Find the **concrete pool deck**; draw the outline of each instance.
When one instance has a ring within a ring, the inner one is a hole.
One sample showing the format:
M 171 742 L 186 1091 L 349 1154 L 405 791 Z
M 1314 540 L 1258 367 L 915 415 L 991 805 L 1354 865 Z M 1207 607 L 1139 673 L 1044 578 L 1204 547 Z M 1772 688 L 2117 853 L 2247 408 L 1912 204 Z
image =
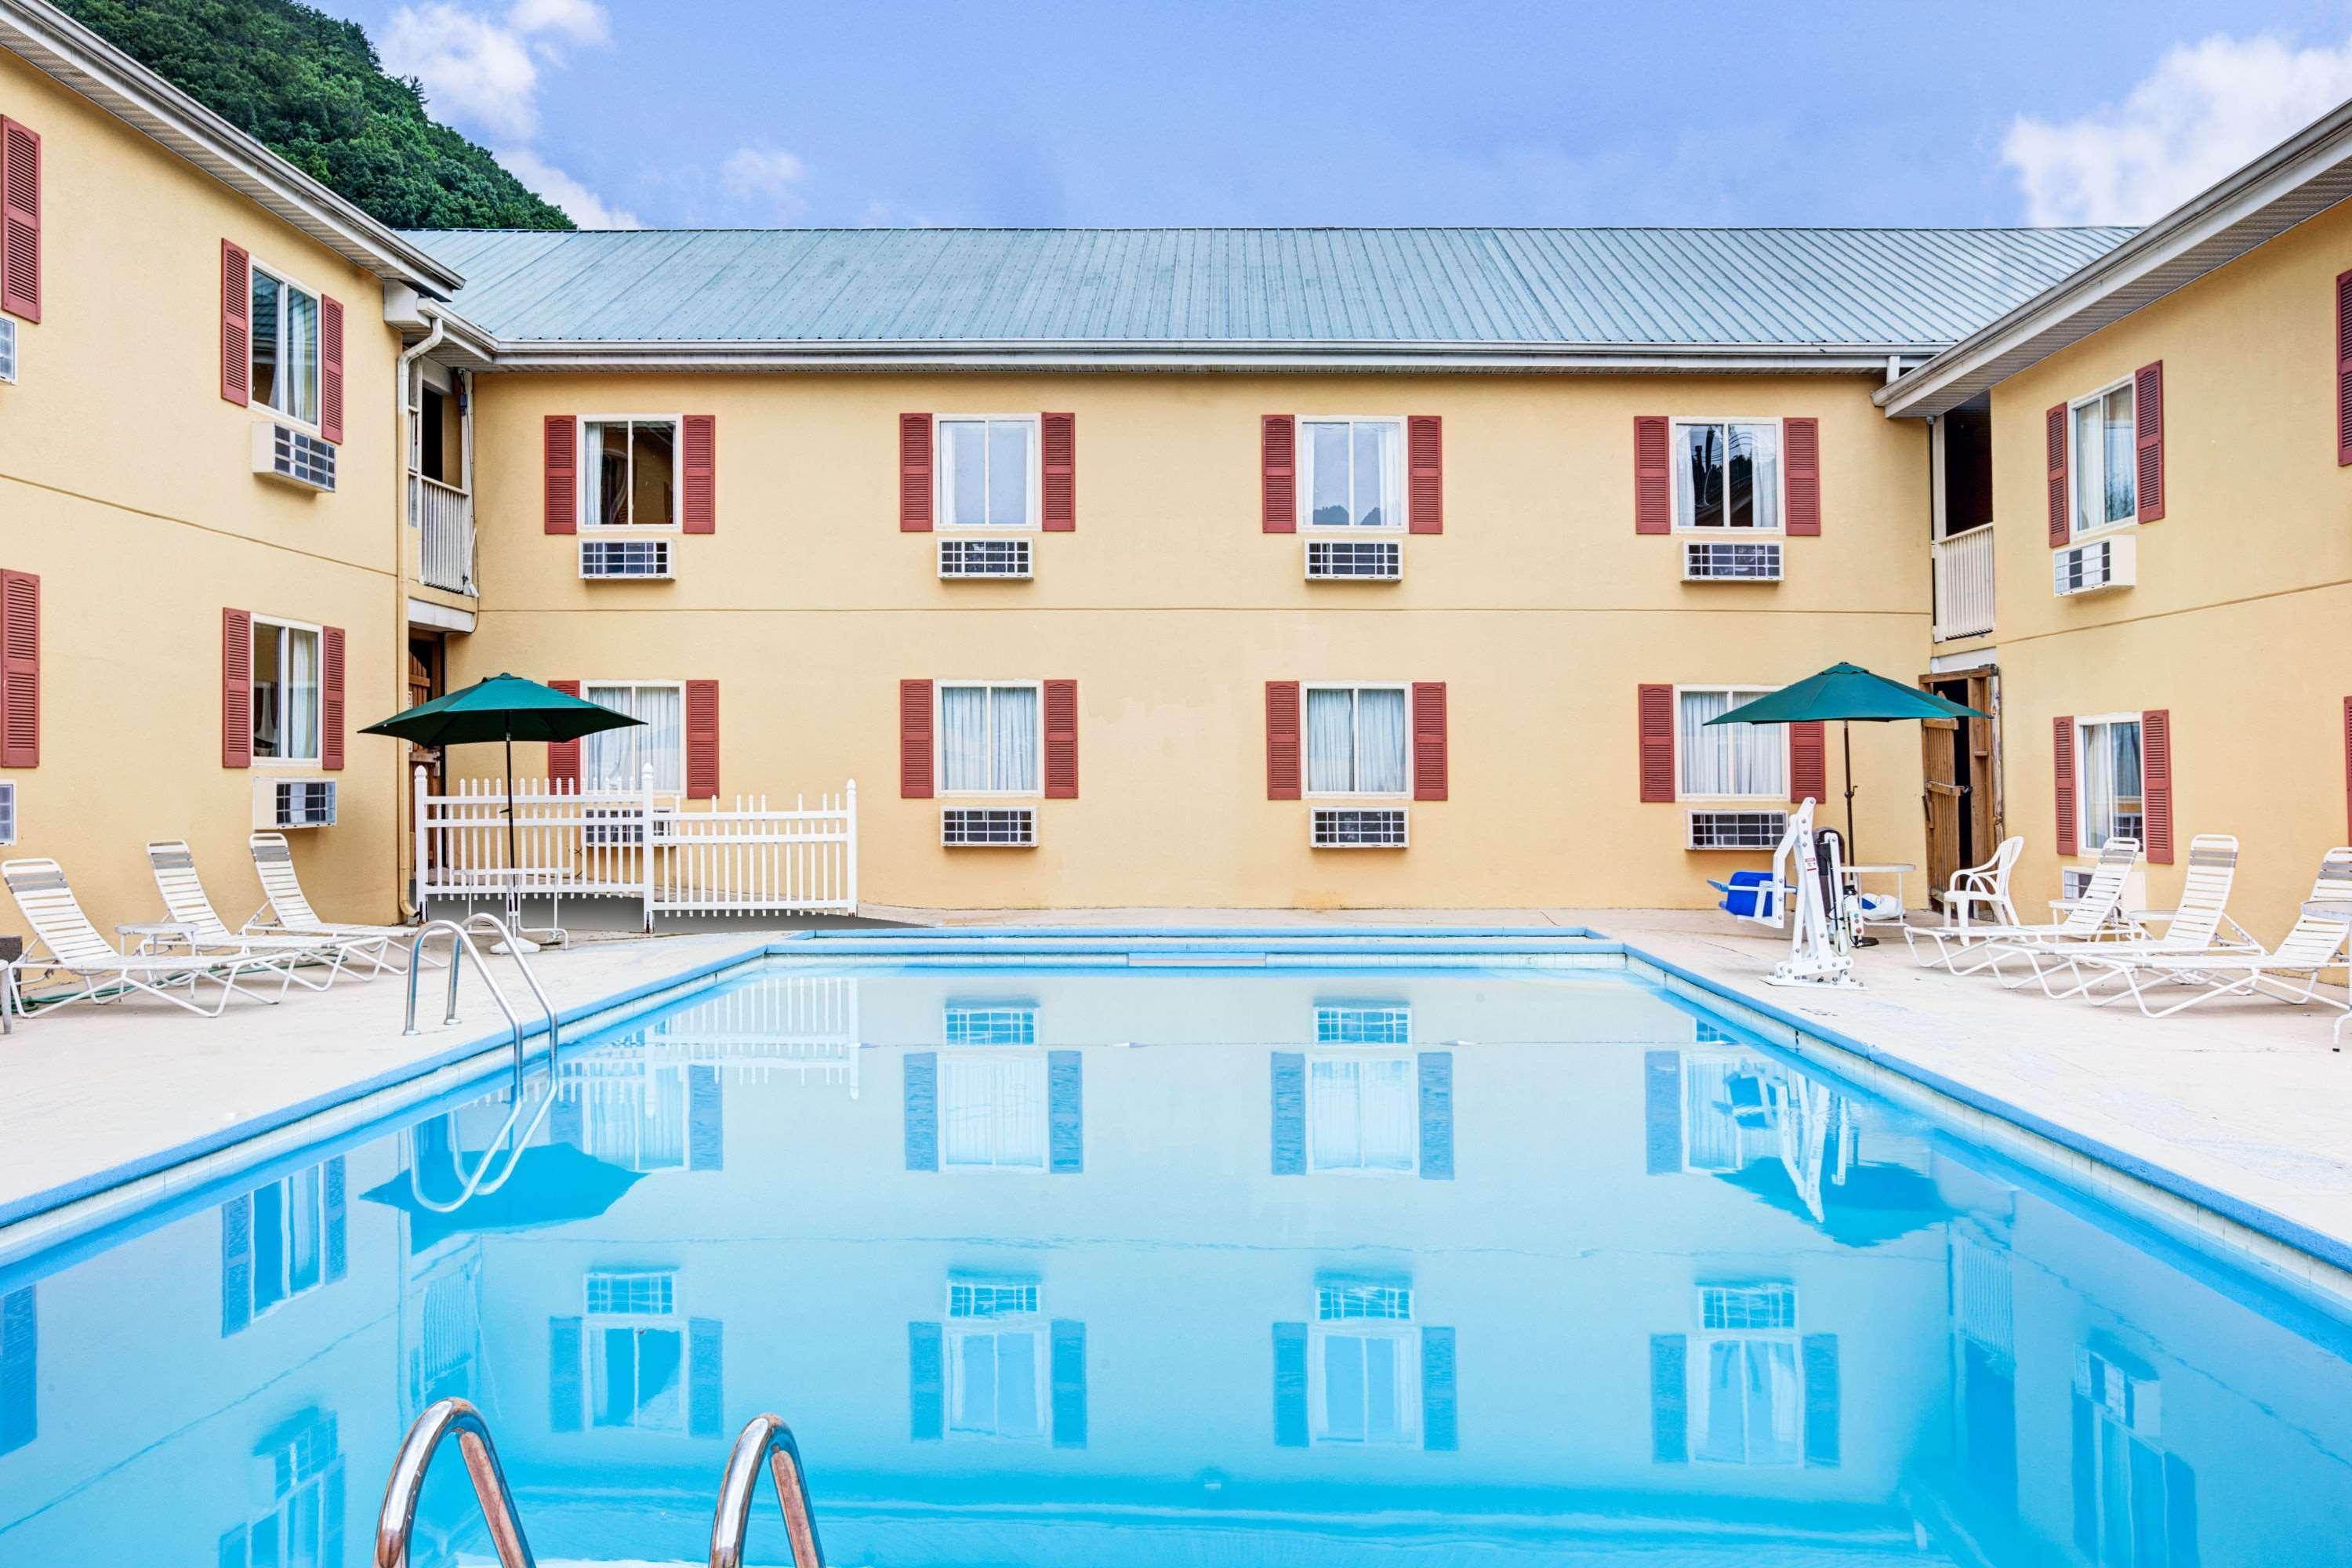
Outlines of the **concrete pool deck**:
M 1794 992 L 1760 984 L 1786 941 L 1706 911 L 1549 910 L 1305 912 L 1157 910 L 992 912 L 874 910 L 875 915 L 950 926 L 1313 925 L 1376 929 L 1383 925 L 1588 927 L 1759 1004 L 1867 1043 L 1882 1063 L 1941 1078 L 2352 1248 L 2352 1055 L 2330 1052 L 2332 1010 L 2231 998 L 2167 1021 L 2004 989 L 1985 975 L 1956 977 L 1916 968 L 1899 942 L 1860 954 L 1861 992 Z M 404 1076 L 500 1025 L 495 1007 L 468 976 L 461 1025 L 446 1028 L 430 988 L 416 1037 L 401 1036 L 404 983 L 391 977 L 292 996 L 278 1008 L 242 1004 L 208 1021 L 143 1001 L 30 1018 L 0 1045 L 9 1090 L 0 1104 L 0 1217 L 22 1212 L 27 1199 L 220 1135 L 246 1121 Z M 756 950 L 772 933 L 730 932 L 591 942 L 534 961 L 556 1007 L 567 1011 Z M 140 1178 L 138 1187 L 160 1192 L 183 1184 L 168 1173 Z

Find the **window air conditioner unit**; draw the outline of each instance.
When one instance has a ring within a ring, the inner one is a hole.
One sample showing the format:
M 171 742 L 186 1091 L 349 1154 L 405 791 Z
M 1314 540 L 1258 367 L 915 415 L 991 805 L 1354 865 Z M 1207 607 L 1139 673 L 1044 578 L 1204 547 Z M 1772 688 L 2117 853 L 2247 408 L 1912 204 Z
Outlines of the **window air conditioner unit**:
M 1397 581 L 1402 577 L 1402 542 L 1394 539 L 1347 539 L 1311 537 L 1306 541 L 1306 577 L 1310 580 Z
M 942 578 L 1028 579 L 1033 575 L 1031 541 L 1025 538 L 981 538 L 944 537 L 938 541 L 938 575 Z
M 633 806 L 583 806 L 583 845 L 588 847 L 635 847 L 644 843 L 643 812 L 640 807 Z M 677 810 L 656 807 L 652 817 L 652 835 L 656 845 L 673 842 L 677 839 Z
M 336 447 L 318 437 L 289 425 L 265 421 L 252 426 L 252 468 L 257 474 L 317 491 L 332 492 L 336 489 Z
M 2136 581 L 2136 540 L 2129 535 L 2090 542 L 2057 551 L 2053 556 L 2053 592 L 2059 597 L 2133 586 Z
M 1694 810 L 1688 814 L 1686 847 L 1692 850 L 1775 850 L 1786 830 L 1788 813 L 1779 810 Z
M 255 826 L 259 828 L 280 830 L 333 826 L 337 819 L 338 781 L 320 779 L 285 779 L 266 777 L 255 780 L 256 796 Z
M 672 578 L 670 541 L 666 538 L 640 539 L 590 538 L 580 541 L 580 576 L 584 579 L 660 580 Z
M 1024 847 L 1036 846 L 1036 814 L 1034 808 L 946 807 L 941 814 L 941 844 L 950 847 Z
M 14 384 L 17 378 L 16 324 L 13 318 L 0 316 L 0 383 Z
M 2087 896 L 2096 867 L 2062 867 L 2062 898 L 2071 903 Z M 2144 871 L 2135 868 L 2126 879 L 2122 907 L 2129 910 L 2144 907 L 2146 900 L 2144 891 Z
M 1782 544 L 1779 542 L 1727 542 L 1694 540 L 1685 542 L 1683 578 L 1686 581 L 1723 581 L 1777 582 L 1782 579 Z
M 1311 812 L 1310 845 L 1317 848 L 1359 848 L 1403 847 L 1408 844 L 1407 812 L 1403 807 L 1380 808 L 1316 807 Z

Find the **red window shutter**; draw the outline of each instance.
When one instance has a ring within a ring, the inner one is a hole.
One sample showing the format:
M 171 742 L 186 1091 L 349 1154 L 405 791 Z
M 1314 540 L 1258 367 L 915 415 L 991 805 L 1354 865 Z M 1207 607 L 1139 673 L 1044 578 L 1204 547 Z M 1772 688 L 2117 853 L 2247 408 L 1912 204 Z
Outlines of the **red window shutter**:
M 1409 531 L 1415 534 L 1442 534 L 1444 524 L 1444 500 L 1441 416 L 1419 416 L 1407 418 L 1407 444 L 1409 483 L 1407 506 Z
M 2336 416 L 2339 466 L 2352 466 L 2352 269 L 2339 274 L 2336 281 Z
M 2137 520 L 2144 524 L 2165 517 L 2164 405 L 2162 361 L 2140 368 L 2135 374 L 2137 485 Z
M 1296 681 L 1270 681 L 1265 684 L 1267 799 L 1279 801 L 1301 799 L 1301 767 L 1300 684 Z
M 1790 725 L 1790 797 L 1799 802 L 1809 798 L 1822 803 L 1826 795 L 1826 727 L 1823 721 L 1804 721 Z
M 682 532 L 689 534 L 715 533 L 715 416 L 685 416 L 681 432 L 683 495 Z
M 1819 536 L 1822 521 L 1818 420 L 1811 417 L 1784 419 L 1786 510 L 1785 532 L 1791 537 Z
M 2075 730 L 2073 716 L 2059 716 L 2053 720 L 2053 773 L 2055 795 L 2055 851 L 2063 857 L 2079 854 L 2075 757 Z
M 32 574 L 0 570 L 0 767 L 25 768 L 38 766 L 39 755 L 39 578 Z
M 1675 742 L 1675 698 L 1672 685 L 1643 684 L 1638 691 L 1638 754 L 1641 800 L 1645 803 L 1671 803 L 1676 799 Z
M 928 799 L 933 797 L 935 774 L 933 716 L 934 685 L 930 680 L 902 679 L 899 684 L 899 717 L 901 796 L 907 799 Z
M 323 439 L 340 445 L 344 437 L 344 308 L 339 300 L 322 295 L 320 305 L 320 427 Z
M 2168 710 L 2147 710 L 2141 716 L 2143 781 L 2143 850 L 2150 864 L 2172 864 L 2174 859 L 2172 763 Z
M 578 422 L 572 415 L 549 415 L 543 420 L 543 531 L 548 534 L 575 534 L 578 505 Z
M 1076 680 L 1060 679 L 1044 682 L 1045 796 L 1053 799 L 1076 799 L 1078 795 L 1077 715 Z
M 37 324 L 41 319 L 42 271 L 41 215 L 42 200 L 41 137 L 16 121 L 0 117 L 0 310 Z
M 1643 535 L 1661 535 L 1672 532 L 1669 420 L 1664 416 L 1634 416 L 1634 481 L 1636 533 Z
M 1297 531 L 1297 428 L 1294 416 L 1271 415 L 1262 416 L 1262 532 L 1284 535 Z
M 1041 414 L 1042 525 L 1043 531 L 1073 531 L 1075 528 L 1075 415 L 1067 413 Z
M 2344 702 L 2344 741 L 2347 794 L 2347 843 L 2352 843 L 2352 696 L 2347 696 Z
M 252 761 L 253 718 L 251 694 L 252 631 L 250 613 L 225 607 L 223 614 L 221 682 L 222 691 L 221 736 L 223 767 L 247 768 Z
M 320 767 L 328 771 L 341 770 L 345 764 L 346 710 L 345 689 L 345 634 L 342 628 L 329 626 L 321 628 L 321 704 Z
M 2068 408 L 2063 403 L 2052 406 L 2045 415 L 2045 437 L 2047 488 L 2047 540 L 2051 548 L 2063 548 L 2071 538 L 2068 486 Z
M 1446 688 L 1444 682 L 1415 682 L 1411 689 L 1414 800 L 1441 801 L 1447 799 L 1449 759 L 1447 730 Z
M 719 682 L 715 679 L 690 679 L 686 682 L 685 697 L 686 792 L 688 797 L 715 799 L 719 795 Z
M 575 741 L 552 742 L 548 745 L 548 783 L 578 789 L 582 779 L 582 743 Z M 576 698 L 582 695 L 582 683 L 576 679 L 555 679 L 547 683 L 553 690 Z
M 934 498 L 933 416 L 927 413 L 902 413 L 899 416 L 899 528 L 901 531 L 931 531 L 933 525 Z
M 221 386 L 224 399 L 240 406 L 249 405 L 251 292 L 249 258 L 247 251 L 226 238 L 222 241 Z

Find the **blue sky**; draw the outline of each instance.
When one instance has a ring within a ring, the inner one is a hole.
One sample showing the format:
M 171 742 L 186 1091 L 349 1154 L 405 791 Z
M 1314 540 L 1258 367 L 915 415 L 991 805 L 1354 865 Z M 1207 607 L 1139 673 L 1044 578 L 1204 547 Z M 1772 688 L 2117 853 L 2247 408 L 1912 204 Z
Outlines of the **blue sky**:
M 765 4 L 749 0 L 320 0 L 365 25 L 392 68 L 425 79 L 435 112 L 484 142 L 578 218 L 652 226 L 802 224 L 2008 224 L 2027 221 L 2142 221 L 2166 208 L 2352 92 L 2352 6 L 2259 2 L 2227 10 L 2168 1 L 1808 5 L 1340 4 Z

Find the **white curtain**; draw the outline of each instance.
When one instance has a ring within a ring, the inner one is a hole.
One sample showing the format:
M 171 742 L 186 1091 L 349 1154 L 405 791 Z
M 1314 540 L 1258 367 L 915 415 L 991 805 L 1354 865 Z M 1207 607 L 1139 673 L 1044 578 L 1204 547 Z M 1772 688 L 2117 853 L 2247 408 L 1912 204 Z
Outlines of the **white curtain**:
M 1310 689 L 1307 695 L 1307 789 L 1316 792 L 1345 793 L 1354 788 L 1354 735 L 1353 692 L 1344 689 Z
M 1757 1465 L 1789 1465 L 1798 1460 L 1801 1410 L 1794 1344 L 1785 1341 L 1732 1340 L 1707 1343 L 1706 1417 L 1697 1457 L 1709 1461 Z
M 1032 687 L 995 688 L 992 693 L 992 716 L 994 788 L 1013 792 L 1034 792 L 1038 787 L 1039 735 L 1038 731 L 1038 691 Z
M 309 422 L 319 418 L 319 306 L 315 298 L 289 287 L 286 291 L 286 367 L 288 384 L 285 411 Z
M 1406 693 L 1393 689 L 1366 689 L 1357 695 L 1357 790 L 1367 794 L 1402 794 L 1406 787 Z
M 1341 1058 L 1318 1059 L 1310 1064 L 1308 1108 L 1316 1170 L 1411 1170 L 1414 1164 L 1418 1131 L 1417 1097 L 1411 1061 L 1394 1058 L 1353 1059 Z
M 988 689 L 973 686 L 943 686 L 940 692 L 940 786 L 950 794 L 989 790 Z
M 1307 695 L 1307 789 L 1319 793 L 1403 794 L 1406 789 L 1406 700 L 1402 690 L 1371 689 L 1310 689 Z
M 1678 748 L 1682 795 L 1692 796 L 1751 796 L 1776 800 L 1786 798 L 1786 726 L 1736 724 L 1709 727 L 1710 720 L 1751 700 L 1753 694 L 1719 690 L 1685 690 L 1679 697 Z
M 585 699 L 644 721 L 642 725 L 601 731 L 587 738 L 583 752 L 583 786 L 589 791 L 635 792 L 642 788 L 642 771 L 649 762 L 654 769 L 654 788 L 660 793 L 677 793 L 683 790 L 682 752 L 683 696 L 681 688 L 666 685 L 591 686 L 583 689 Z
M 1353 428 L 1354 523 L 1360 526 L 1392 525 L 1400 521 L 1398 500 L 1401 490 L 1399 468 L 1400 447 L 1398 425 L 1389 421 L 1358 422 Z
M 2084 847 L 2088 851 L 2101 848 L 2111 836 L 2137 832 L 2139 819 L 2132 814 L 2142 793 L 2139 723 L 2133 721 L 2088 724 L 2083 727 L 2084 805 Z
M 940 783 L 943 793 L 1034 793 L 1038 787 L 1039 731 L 1038 694 L 1034 688 L 1021 686 L 994 687 L 950 685 L 940 688 Z
M 286 743 L 282 755 L 310 760 L 320 756 L 318 633 L 290 629 L 285 634 L 288 657 L 286 676 L 287 694 Z
M 1045 1152 L 1046 1084 L 1045 1062 L 1037 1057 L 958 1056 L 944 1055 L 940 1064 L 940 1118 L 944 1165 L 950 1167 L 1044 1166 Z

